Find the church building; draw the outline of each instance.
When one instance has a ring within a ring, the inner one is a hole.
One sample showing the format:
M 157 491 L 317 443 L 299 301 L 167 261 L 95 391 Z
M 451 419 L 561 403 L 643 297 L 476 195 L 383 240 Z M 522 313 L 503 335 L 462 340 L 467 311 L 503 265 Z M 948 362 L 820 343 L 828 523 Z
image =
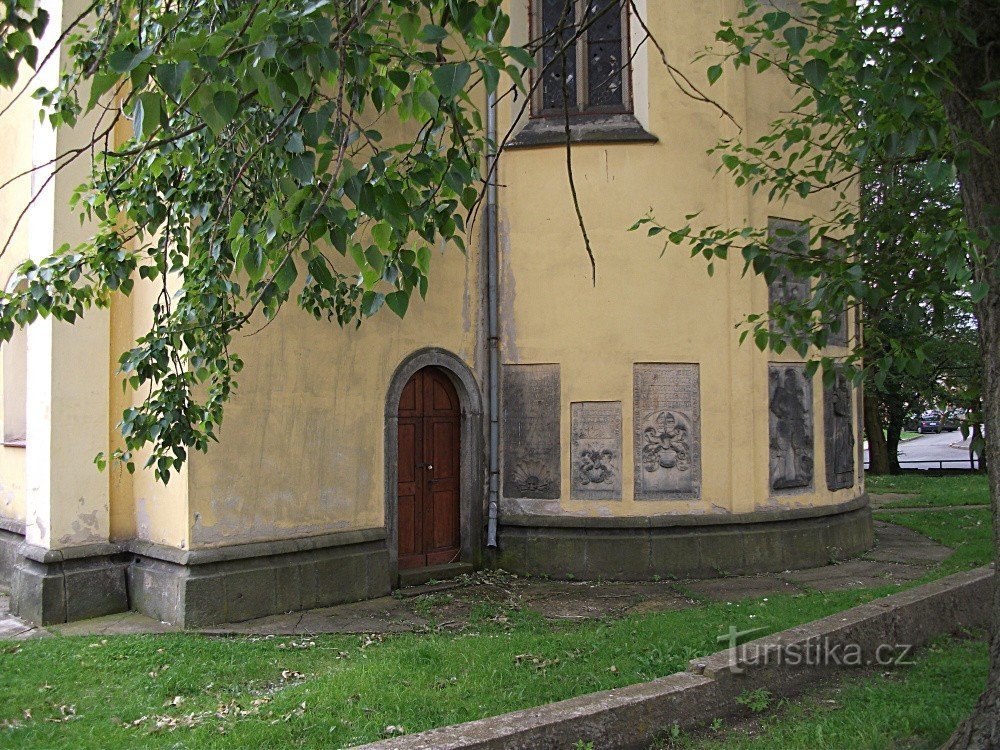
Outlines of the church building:
M 701 64 L 687 65 L 712 40 L 720 18 L 737 15 L 742 1 L 637 0 L 620 4 L 577 41 L 573 82 L 552 73 L 529 103 L 505 98 L 492 109 L 491 125 L 512 137 L 498 158 L 496 184 L 463 254 L 451 247 L 433 255 L 427 299 L 414 299 L 404 319 L 381 312 L 355 330 L 317 321 L 290 301 L 269 327 L 233 342 L 246 364 L 215 445 L 196 455 L 165 486 L 144 470 L 97 469 L 94 458 L 120 445 L 115 426 L 134 396 L 119 385 L 117 359 L 149 325 L 151 297 L 138 290 L 72 325 L 39 319 L 3 346 L 0 469 L 0 587 L 10 591 L 13 614 L 43 625 L 131 610 L 190 628 L 383 596 L 398 587 L 488 567 L 554 578 L 618 580 L 713 576 L 820 566 L 871 547 L 872 522 L 864 487 L 859 393 L 842 380 L 829 388 L 793 353 L 762 352 L 739 339 L 738 323 L 780 296 L 809 294 L 808 285 L 744 275 L 739 261 L 717 263 L 710 277 L 703 259 L 662 250 L 662 242 L 627 229 L 650 210 L 667 226 L 697 212 L 705 224 L 768 226 L 774 244 L 809 235 L 808 217 L 824 207 L 823 198 L 777 206 L 717 173 L 718 156 L 706 153 L 720 138 L 740 135 L 731 121 L 679 90 L 647 36 L 650 31 L 694 81 L 705 78 Z M 27 257 L 39 258 L 86 235 L 67 203 L 86 168 L 77 164 L 53 177 L 0 262 L 3 280 Z M 87 135 L 43 128 L 29 98 L 0 123 L 8 156 L 0 166 L 0 180 L 45 163 Z M 744 125 L 744 138 L 763 132 L 789 97 L 780 79 L 737 70 L 709 90 Z M 509 0 L 511 44 L 522 44 L 552 23 L 550 1 Z M 3 190 L 0 227 L 7 227 L 45 180 L 45 169 Z M 567 179 L 565 109 L 570 109 L 573 173 L 596 262 L 595 285 Z M 858 328 L 852 313 L 830 351 L 843 354 Z M 79 0 L 61 0 L 63 19 L 77 15 Z

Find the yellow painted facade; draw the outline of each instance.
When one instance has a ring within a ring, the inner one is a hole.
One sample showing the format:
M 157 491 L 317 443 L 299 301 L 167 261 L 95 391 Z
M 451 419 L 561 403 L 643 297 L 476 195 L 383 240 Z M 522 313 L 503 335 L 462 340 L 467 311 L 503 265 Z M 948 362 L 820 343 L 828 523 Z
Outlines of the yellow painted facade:
M 720 139 L 738 132 L 719 110 L 684 95 L 670 79 L 640 24 L 632 22 L 632 98 L 635 117 L 657 142 L 576 144 L 571 155 L 580 201 L 597 262 L 595 287 L 568 188 L 565 147 L 559 144 L 506 150 L 499 166 L 500 359 L 503 364 L 558 363 L 561 382 L 561 498 L 500 502 L 501 548 L 505 512 L 584 518 L 724 515 L 837 505 L 863 496 L 861 477 L 850 490 L 827 491 L 824 476 L 823 389 L 818 378 L 813 387 L 814 479 L 812 492 L 776 497 L 769 489 L 768 362 L 793 360 L 739 345 L 736 326 L 748 313 L 766 310 L 768 289 L 761 279 L 742 276 L 740 261 L 716 263 L 714 276 L 707 275 L 704 261 L 672 252 L 660 259 L 661 243 L 626 229 L 650 209 L 664 225 L 682 224 L 684 215 L 701 212 L 699 221 L 729 226 L 766 223 L 768 215 L 806 219 L 820 204 L 773 206 L 715 174 L 718 157 L 705 153 Z M 407 356 L 430 347 L 448 351 L 466 364 L 486 402 L 487 353 L 484 244 L 477 226 L 465 255 L 452 248 L 434 254 L 427 301 L 414 300 L 402 322 L 386 309 L 354 331 L 314 320 L 291 304 L 265 329 L 236 338 L 234 348 L 247 362 L 219 435 L 222 442 L 197 455 L 164 488 L 148 472 L 96 471 L 95 454 L 116 444 L 115 423 L 132 395 L 123 395 L 115 374 L 117 355 L 147 328 L 152 291 L 144 287 L 73 328 L 46 322 L 31 326 L 29 374 L 41 399 L 29 412 L 28 448 L 0 448 L 0 515 L 26 524 L 28 542 L 50 549 L 133 539 L 176 550 L 204 550 L 388 527 L 386 425 L 396 408 L 386 401 L 394 373 Z M 633 367 L 635 363 L 697 363 L 700 367 L 702 490 L 700 499 L 643 501 L 633 499 Z M 609 500 L 570 500 L 570 404 L 582 401 L 619 401 L 622 405 L 622 497 Z M 645 0 L 637 3 L 646 25 L 693 80 L 704 81 L 703 64 L 688 64 L 711 40 L 719 18 L 736 14 L 737 0 Z M 66 208 L 69 192 L 82 178 L 82 164 L 57 178 L 48 217 L 19 234 L 0 264 L 4 278 L 18 260 L 79 238 L 84 230 Z M 764 129 L 788 95 L 774 79 L 729 71 L 710 92 L 742 124 L 747 139 Z M 40 148 L 32 111 L 0 120 L 0 139 L 18 144 L 2 173 L 18 172 Z M 0 201 L 0 225 L 7 227 L 30 191 L 23 180 Z M 511 0 L 511 44 L 526 42 L 529 25 L 526 2 Z M 498 109 L 500 133 L 521 128 L 509 98 Z M 49 141 L 48 150 L 72 143 L 72 133 Z M 470 500 L 486 518 L 486 491 Z M 482 526 L 463 529 L 463 535 L 483 536 Z

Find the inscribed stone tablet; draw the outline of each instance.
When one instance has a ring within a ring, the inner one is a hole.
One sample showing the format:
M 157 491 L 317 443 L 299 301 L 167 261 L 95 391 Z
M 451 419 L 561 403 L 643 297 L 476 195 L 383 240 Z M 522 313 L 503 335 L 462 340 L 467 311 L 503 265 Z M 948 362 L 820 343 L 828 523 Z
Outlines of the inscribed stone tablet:
M 622 485 L 622 411 L 621 402 L 580 402 L 571 404 L 571 497 L 581 499 L 617 499 L 621 497 Z
M 560 411 L 561 405 L 559 365 L 552 364 L 536 365 L 504 365 L 503 370 L 503 449 L 504 455 L 503 496 L 511 498 L 558 499 L 561 493 L 560 480 Z
M 701 490 L 700 393 L 698 364 L 634 364 L 634 490 L 636 500 L 681 499 L 699 499 Z

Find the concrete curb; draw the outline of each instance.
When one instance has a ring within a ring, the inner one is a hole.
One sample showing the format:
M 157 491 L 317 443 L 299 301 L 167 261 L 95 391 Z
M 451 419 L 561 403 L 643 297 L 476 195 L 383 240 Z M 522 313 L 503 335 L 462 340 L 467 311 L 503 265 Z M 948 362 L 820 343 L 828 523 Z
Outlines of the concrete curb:
M 898 646 L 918 647 L 939 636 L 989 626 L 994 568 L 990 566 L 958 574 L 863 605 L 693 661 L 687 671 L 646 683 L 577 697 L 565 701 L 361 746 L 366 750 L 567 750 L 580 741 L 591 742 L 597 750 L 648 748 L 653 741 L 676 724 L 685 729 L 742 711 L 735 699 L 745 691 L 762 688 L 777 696 L 792 696 L 834 668 L 876 664 L 878 659 L 902 654 Z M 861 661 L 843 661 L 848 649 Z M 829 662 L 839 654 L 840 666 Z M 792 656 L 797 653 L 802 658 L 796 663 Z

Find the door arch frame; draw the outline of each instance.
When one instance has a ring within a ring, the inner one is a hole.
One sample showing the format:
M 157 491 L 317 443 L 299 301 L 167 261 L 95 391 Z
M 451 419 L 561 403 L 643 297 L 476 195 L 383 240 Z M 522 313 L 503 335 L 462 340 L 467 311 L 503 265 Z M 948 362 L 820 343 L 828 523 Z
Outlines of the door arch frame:
M 403 389 L 415 373 L 426 367 L 436 367 L 446 374 L 454 387 L 460 402 L 460 523 L 461 529 L 460 560 L 478 566 L 481 556 L 481 528 L 485 499 L 483 411 L 481 394 L 473 372 L 461 358 L 444 349 L 432 347 L 418 350 L 403 359 L 391 377 L 386 395 L 384 440 L 385 522 L 391 584 L 396 588 L 398 575 L 398 408 Z

